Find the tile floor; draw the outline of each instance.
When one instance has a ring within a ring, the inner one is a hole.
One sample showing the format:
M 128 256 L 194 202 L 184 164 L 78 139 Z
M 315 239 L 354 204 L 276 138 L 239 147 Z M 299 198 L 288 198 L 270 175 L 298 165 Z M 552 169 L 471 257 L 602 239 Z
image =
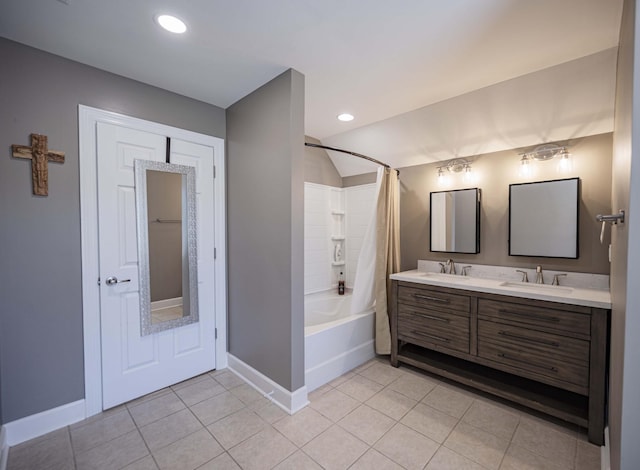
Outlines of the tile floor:
M 390 469 L 445 469 L 466 470 L 499 469 L 572 469 L 581 470 L 600 469 L 600 448 L 588 443 L 584 434 L 578 427 L 559 424 L 405 367 L 397 369 L 390 366 L 387 359 L 381 356 L 309 394 L 311 404 L 291 417 L 228 370 L 214 371 L 149 395 L 10 449 L 8 470 L 73 469 L 137 469 L 211 470 L 216 469 L 349 469 L 353 470 Z

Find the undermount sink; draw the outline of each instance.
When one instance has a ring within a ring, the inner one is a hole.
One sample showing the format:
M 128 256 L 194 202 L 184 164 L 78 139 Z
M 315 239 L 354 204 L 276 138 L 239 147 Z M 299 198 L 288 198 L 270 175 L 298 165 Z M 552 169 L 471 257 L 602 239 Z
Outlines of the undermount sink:
M 559 286 L 532 283 L 514 282 L 506 281 L 508 282 L 503 282 L 499 285 L 501 286 L 540 292 L 545 293 L 571 293 L 573 289 L 571 288 Z
M 462 281 L 464 282 L 469 281 L 470 278 L 466 276 L 451 274 L 442 273 L 428 272 L 421 273 L 422 276 L 445 281 L 456 281 L 454 282 Z

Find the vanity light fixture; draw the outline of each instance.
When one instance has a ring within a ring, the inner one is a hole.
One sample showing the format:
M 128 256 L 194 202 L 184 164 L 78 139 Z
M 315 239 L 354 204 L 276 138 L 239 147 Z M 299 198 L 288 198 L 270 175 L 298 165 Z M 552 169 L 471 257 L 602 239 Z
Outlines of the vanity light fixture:
M 548 161 L 557 158 L 559 159 L 558 168 L 558 172 L 569 172 L 572 168 L 571 155 L 568 151 L 567 147 L 551 143 L 552 144 L 544 144 L 537 147 L 532 151 L 519 154 L 521 157 L 520 163 L 521 161 L 520 175 L 526 177 L 531 176 L 533 172 L 531 163 L 541 161 L 539 162 Z
M 354 118 L 355 117 L 351 114 L 347 113 L 342 113 L 337 116 L 337 119 L 344 122 L 348 122 L 353 120 Z
M 466 184 L 474 181 L 475 177 L 472 170 L 470 161 L 464 158 L 457 158 L 448 161 L 441 166 L 437 167 L 438 173 L 438 181 L 440 185 L 446 185 L 449 183 L 449 179 L 448 175 L 452 173 L 463 173 L 463 179 Z
M 179 34 L 186 32 L 187 28 L 185 23 L 177 17 L 171 15 L 163 14 L 156 17 L 156 22 L 163 28 L 168 31 L 172 33 Z

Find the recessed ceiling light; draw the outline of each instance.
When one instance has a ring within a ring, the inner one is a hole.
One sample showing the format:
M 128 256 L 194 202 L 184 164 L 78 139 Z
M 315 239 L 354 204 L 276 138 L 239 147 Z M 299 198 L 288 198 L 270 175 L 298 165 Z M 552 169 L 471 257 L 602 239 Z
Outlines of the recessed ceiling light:
M 342 113 L 337 116 L 338 120 L 346 122 L 351 121 L 354 119 L 354 116 L 348 113 Z
M 186 25 L 183 21 L 176 17 L 169 15 L 159 15 L 156 19 L 157 23 L 163 28 L 168 31 L 173 33 L 180 34 L 184 33 L 187 29 Z

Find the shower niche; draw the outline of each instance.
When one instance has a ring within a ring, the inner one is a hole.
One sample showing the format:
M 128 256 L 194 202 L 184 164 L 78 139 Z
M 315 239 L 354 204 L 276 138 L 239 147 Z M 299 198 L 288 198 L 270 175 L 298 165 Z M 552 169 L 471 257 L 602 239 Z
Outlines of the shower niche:
M 331 200 L 331 217 L 332 221 L 331 226 L 332 257 L 331 264 L 337 270 L 344 269 L 345 264 L 345 243 L 346 239 L 345 234 L 345 194 L 343 189 L 331 189 L 330 202 Z

